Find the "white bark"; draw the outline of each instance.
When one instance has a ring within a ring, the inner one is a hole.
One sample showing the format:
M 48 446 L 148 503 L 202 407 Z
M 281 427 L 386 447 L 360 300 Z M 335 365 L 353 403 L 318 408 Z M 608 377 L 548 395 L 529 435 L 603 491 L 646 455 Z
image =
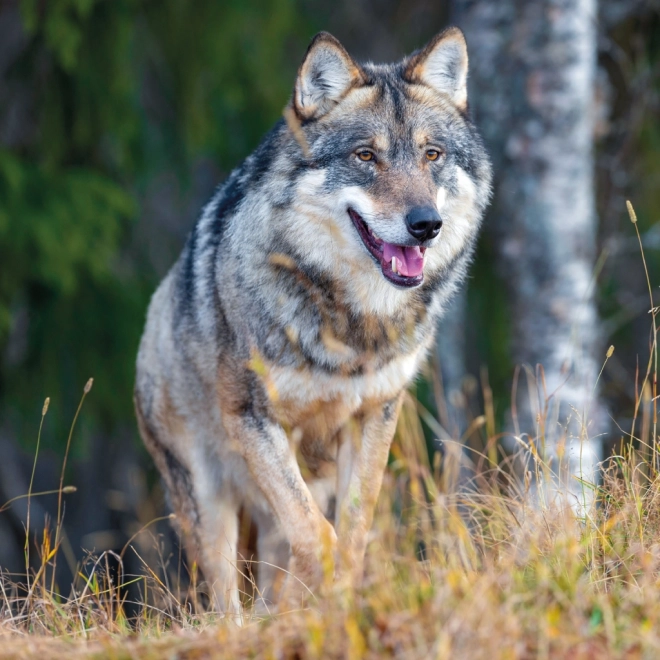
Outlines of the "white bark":
M 601 442 L 593 436 L 601 429 L 603 415 L 593 395 L 602 357 L 592 282 L 596 239 L 592 147 L 594 127 L 593 97 L 596 68 L 596 0 L 455 0 L 459 25 L 467 33 L 477 124 L 481 127 L 495 161 L 496 195 L 492 219 L 504 278 L 512 299 L 513 355 L 516 362 L 544 366 L 545 387 L 534 381 L 531 394 L 521 381 L 516 402 L 518 413 L 517 428 L 536 442 L 557 476 L 551 490 L 569 491 L 580 501 L 591 501 L 591 491 L 582 489 L 579 479 L 595 482 Z

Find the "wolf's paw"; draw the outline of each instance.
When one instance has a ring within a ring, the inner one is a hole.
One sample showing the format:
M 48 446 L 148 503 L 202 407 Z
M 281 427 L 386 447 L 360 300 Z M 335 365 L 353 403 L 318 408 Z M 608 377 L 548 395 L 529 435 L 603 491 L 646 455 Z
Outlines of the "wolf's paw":
M 294 607 L 303 606 L 313 596 L 333 584 L 335 577 L 335 559 L 337 544 L 337 535 L 332 525 L 323 519 L 318 535 L 314 538 L 305 543 L 292 545 L 292 553 L 289 565 L 289 572 L 283 586 L 281 602 Z

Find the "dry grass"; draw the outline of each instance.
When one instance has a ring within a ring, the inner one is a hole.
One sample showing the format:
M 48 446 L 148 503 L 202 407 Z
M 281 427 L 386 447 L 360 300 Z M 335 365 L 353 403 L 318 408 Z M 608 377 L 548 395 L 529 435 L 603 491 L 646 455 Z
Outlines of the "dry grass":
M 46 577 L 59 549 L 51 546 L 58 534 L 44 534 L 40 550 L 43 568 L 24 585 L 4 576 L 0 598 L 0 656 L 5 657 L 42 657 L 185 658 L 209 657 L 338 658 L 350 657 L 463 658 L 541 658 L 658 657 L 660 653 L 660 481 L 651 461 L 632 448 L 611 463 L 592 509 L 580 520 L 569 506 L 533 506 L 506 492 L 510 480 L 503 468 L 490 468 L 478 476 L 478 492 L 451 493 L 447 487 L 453 465 L 429 465 L 413 400 L 404 409 L 369 548 L 365 585 L 353 594 L 331 586 L 303 610 L 260 617 L 251 614 L 242 629 L 216 615 L 203 612 L 192 587 L 178 595 L 167 587 L 162 571 L 145 567 L 143 576 L 121 576 L 112 583 L 108 554 L 92 560 L 67 598 L 57 593 Z M 143 599 L 134 617 L 128 620 L 125 584 L 139 579 Z
M 656 348 L 653 344 L 632 428 L 621 444 L 621 454 L 610 461 L 599 486 L 584 484 L 594 495 L 592 504 L 578 516 L 564 500 L 549 505 L 530 502 L 495 449 L 498 438 L 491 413 L 473 422 L 472 431 L 481 434 L 485 454 L 477 461 L 474 488 L 456 489 L 457 451 L 446 451 L 444 462 L 429 463 L 419 414 L 421 405 L 410 397 L 404 406 L 369 545 L 364 586 L 352 592 L 331 584 L 303 609 L 263 616 L 248 613 L 243 628 L 202 608 L 193 568 L 191 585 L 182 591 L 171 587 L 167 569 L 145 564 L 141 576 L 122 574 L 123 556 L 106 554 L 88 560 L 66 597 L 52 583 L 53 567 L 66 539 L 60 521 L 43 533 L 40 546 L 41 568 L 26 577 L 0 575 L 0 656 L 7 658 L 109 657 L 114 658 L 384 658 L 660 658 L 660 482 L 655 423 Z M 139 586 L 140 597 L 129 618 L 128 585 Z M 547 478 L 550 467 L 537 463 L 540 480 Z M 131 545 L 126 552 L 139 552 Z

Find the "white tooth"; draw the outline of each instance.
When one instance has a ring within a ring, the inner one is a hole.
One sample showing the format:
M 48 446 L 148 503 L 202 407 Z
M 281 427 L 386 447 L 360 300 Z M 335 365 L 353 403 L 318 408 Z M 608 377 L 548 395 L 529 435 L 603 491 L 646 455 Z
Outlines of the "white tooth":
M 377 240 L 381 240 L 380 237 L 373 232 L 372 233 L 373 237 Z
M 397 261 L 396 257 L 392 257 L 392 271 L 395 273 L 397 273 Z

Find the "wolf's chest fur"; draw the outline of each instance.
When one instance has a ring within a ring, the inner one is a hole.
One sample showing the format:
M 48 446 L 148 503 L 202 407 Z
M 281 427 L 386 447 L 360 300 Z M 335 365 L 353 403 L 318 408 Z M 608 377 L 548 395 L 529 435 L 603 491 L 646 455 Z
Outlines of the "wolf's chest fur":
M 414 378 L 432 340 L 435 318 L 421 300 L 412 298 L 406 307 L 390 318 L 355 312 L 343 287 L 329 285 L 297 288 L 291 283 L 288 293 L 280 295 L 278 302 L 279 315 L 253 351 L 252 364 L 268 395 L 277 421 L 290 429 L 302 431 L 304 437 L 329 438 L 353 416 L 364 409 L 380 406 L 396 397 L 404 386 Z M 284 272 L 279 277 L 287 277 L 290 273 Z
M 352 374 L 326 372 L 314 369 L 275 365 L 268 369 L 264 381 L 273 401 L 273 406 L 279 422 L 293 429 L 298 428 L 306 435 L 324 436 L 331 435 L 351 417 L 363 409 L 380 405 L 394 398 L 400 392 L 402 383 L 408 383 L 414 376 L 425 353 L 425 347 L 421 346 L 406 355 L 401 355 L 375 369 L 368 362 L 360 372 Z

